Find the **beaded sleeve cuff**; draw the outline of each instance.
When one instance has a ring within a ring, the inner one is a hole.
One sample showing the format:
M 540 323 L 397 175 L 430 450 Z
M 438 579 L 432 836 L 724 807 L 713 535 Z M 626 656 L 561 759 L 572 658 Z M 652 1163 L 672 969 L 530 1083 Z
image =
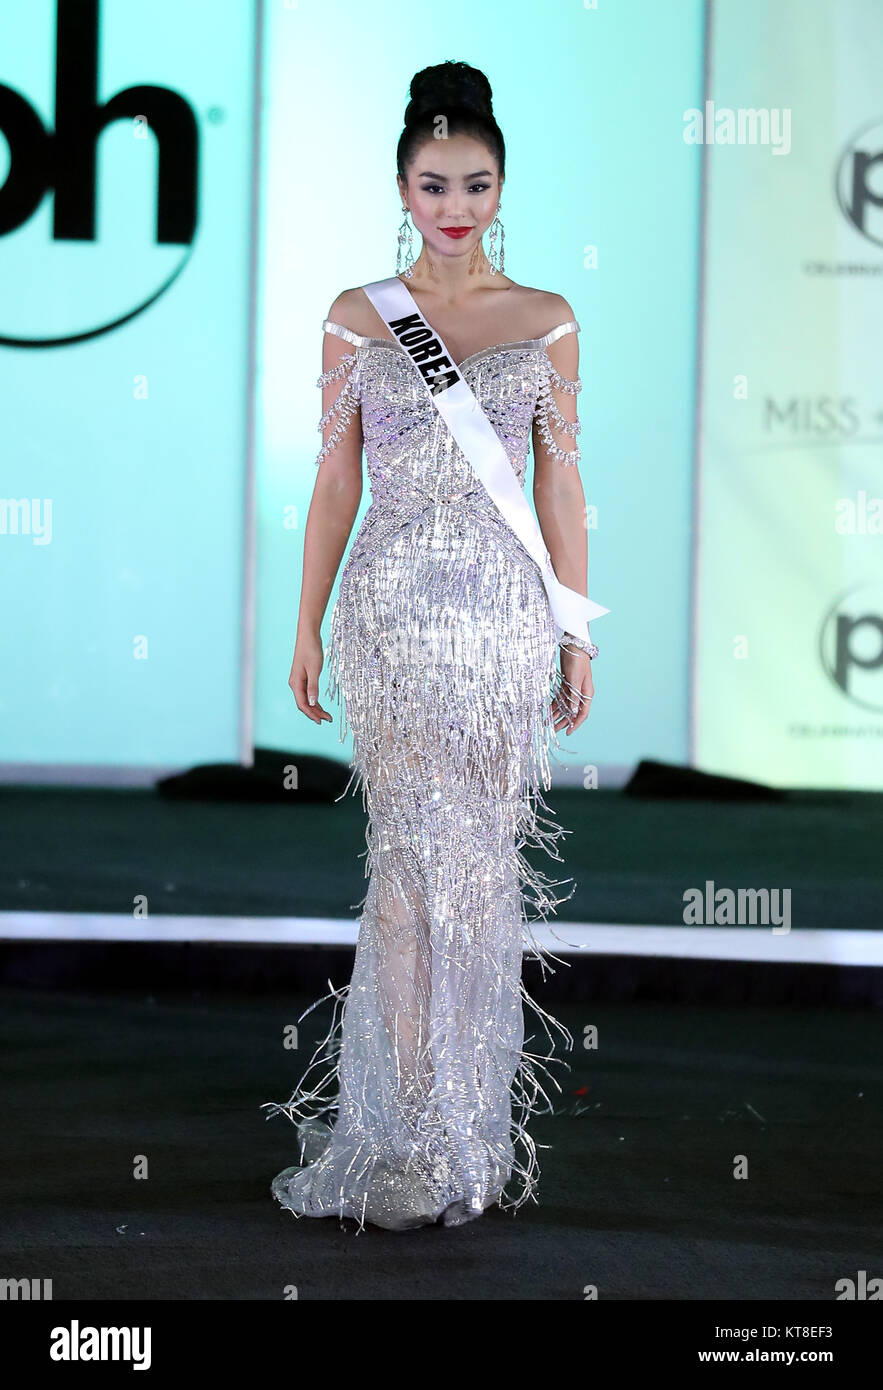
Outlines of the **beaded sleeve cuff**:
M 565 450 L 557 445 L 551 431 L 552 425 L 575 439 L 581 431 L 581 422 L 577 420 L 572 422 L 564 418 L 552 393 L 552 388 L 574 396 L 582 390 L 582 384 L 579 378 L 571 379 L 564 378 L 554 367 L 546 355 L 542 359 L 541 379 L 535 414 L 538 433 L 548 453 L 566 466 L 577 465 L 581 456 L 580 449 Z
M 334 420 L 334 428 L 315 459 L 317 467 L 327 455 L 334 450 L 347 429 L 353 414 L 359 409 L 359 375 L 352 370 L 358 354 L 352 353 L 342 357 L 336 366 L 321 374 L 316 383 L 319 389 L 345 377 L 342 388 L 327 411 L 322 414 L 317 428 L 322 434 L 327 425 Z

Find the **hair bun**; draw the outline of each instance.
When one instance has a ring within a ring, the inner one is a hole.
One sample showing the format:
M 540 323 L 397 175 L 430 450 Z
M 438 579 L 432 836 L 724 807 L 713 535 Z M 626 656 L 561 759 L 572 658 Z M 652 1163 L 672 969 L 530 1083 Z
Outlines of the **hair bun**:
M 487 77 L 479 70 L 463 62 L 450 60 L 425 68 L 414 76 L 410 85 L 410 100 L 406 109 L 404 120 L 406 127 L 430 115 L 442 114 L 450 108 L 466 109 L 493 120 L 492 93 Z

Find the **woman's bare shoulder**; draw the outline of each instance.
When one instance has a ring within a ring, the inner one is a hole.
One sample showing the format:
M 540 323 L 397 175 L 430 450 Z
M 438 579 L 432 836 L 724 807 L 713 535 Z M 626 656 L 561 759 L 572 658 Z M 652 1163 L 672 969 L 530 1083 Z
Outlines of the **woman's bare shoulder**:
M 569 302 L 560 294 L 532 287 L 517 285 L 521 313 L 528 330 L 525 337 L 540 337 L 552 329 L 566 322 L 576 321 L 576 316 Z
M 331 304 L 326 318 L 363 336 L 377 335 L 379 330 L 377 314 L 361 287 L 354 287 L 342 291 Z

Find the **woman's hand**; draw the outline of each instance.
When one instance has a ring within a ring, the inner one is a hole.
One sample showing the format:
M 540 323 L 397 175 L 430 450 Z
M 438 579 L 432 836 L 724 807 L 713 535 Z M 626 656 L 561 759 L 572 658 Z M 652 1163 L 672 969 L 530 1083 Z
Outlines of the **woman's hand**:
M 555 732 L 566 726 L 568 736 L 585 720 L 590 710 L 594 689 L 590 658 L 587 653 L 578 650 L 559 647 L 562 680 L 559 691 L 553 704 Z
M 288 683 L 293 693 L 298 709 L 314 722 L 320 723 L 324 720 L 332 721 L 332 715 L 318 703 L 318 682 L 325 658 L 320 635 L 304 636 L 298 634 Z

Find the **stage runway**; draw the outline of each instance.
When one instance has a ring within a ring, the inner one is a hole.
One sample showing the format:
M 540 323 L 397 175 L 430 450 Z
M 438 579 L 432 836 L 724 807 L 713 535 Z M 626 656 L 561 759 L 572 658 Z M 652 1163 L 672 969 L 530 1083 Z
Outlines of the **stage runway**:
M 2 990 L 5 1119 L 2 1129 L 2 1267 L 9 1272 L 52 1278 L 54 1299 L 278 1300 L 292 1283 L 303 1300 L 582 1300 L 590 1284 L 604 1300 L 832 1300 L 835 1280 L 876 1267 L 883 1221 L 879 1168 L 883 1123 L 883 1075 L 877 1018 L 869 1011 L 825 1008 L 734 1008 L 652 1004 L 559 1006 L 556 1012 L 577 1040 L 554 1110 L 532 1125 L 541 1161 L 540 1205 L 526 1204 L 513 1216 L 494 1210 L 466 1227 L 399 1233 L 290 1216 L 268 1196 L 271 1176 L 296 1157 L 293 1128 L 284 1116 L 266 1122 L 259 1102 L 288 1093 L 297 1059 L 278 1045 L 282 1030 L 309 999 L 187 993 L 150 998 L 133 979 L 131 989 L 100 994 Z M 587 1023 L 600 1029 L 597 1053 L 578 1046 Z M 733 1180 L 734 1155 L 745 1153 L 750 1164 L 748 1181 Z M 316 1013 L 302 1026 L 301 1047 L 320 1035 Z M 149 1159 L 147 1180 L 131 1177 L 137 1154 Z

